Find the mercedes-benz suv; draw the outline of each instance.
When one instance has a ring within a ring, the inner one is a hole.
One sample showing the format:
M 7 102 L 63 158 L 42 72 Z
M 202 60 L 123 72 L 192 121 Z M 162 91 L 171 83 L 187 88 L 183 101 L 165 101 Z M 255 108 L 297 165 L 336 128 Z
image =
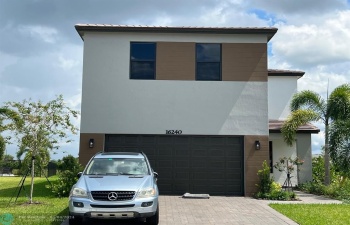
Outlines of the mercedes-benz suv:
M 123 219 L 140 218 L 146 221 L 147 224 L 158 224 L 159 218 L 158 190 L 157 183 L 158 174 L 153 171 L 147 158 L 144 153 L 122 152 L 108 152 L 104 153 L 98 153 L 91 159 L 82 173 L 79 173 L 79 179 L 75 185 L 71 189 L 69 200 L 69 225 L 82 224 L 85 218 L 106 219 Z

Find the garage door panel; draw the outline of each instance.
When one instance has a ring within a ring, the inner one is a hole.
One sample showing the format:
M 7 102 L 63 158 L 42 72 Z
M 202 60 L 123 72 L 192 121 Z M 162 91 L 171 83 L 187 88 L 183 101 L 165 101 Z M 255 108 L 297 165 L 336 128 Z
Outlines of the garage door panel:
M 192 159 L 191 163 L 191 167 L 194 169 L 199 168 L 199 169 L 203 170 L 203 168 L 207 168 L 208 164 L 207 160 L 204 158 L 195 158 L 193 159 Z
M 106 135 L 105 151 L 133 151 L 137 152 L 144 151 L 147 155 L 154 170 L 159 173 L 158 185 L 161 194 L 181 195 L 186 192 L 195 193 L 207 193 L 211 195 L 238 195 L 242 196 L 244 193 L 243 178 L 243 137 L 227 136 L 196 136 L 176 135 L 172 136 L 164 135 L 114 135 Z
M 173 185 L 173 190 L 174 194 L 181 195 L 183 195 L 185 193 L 190 192 L 190 185 L 188 181 L 184 182 L 179 182 Z
M 230 162 L 225 162 L 225 166 L 228 170 L 232 170 L 242 168 L 243 165 L 242 162 L 238 161 L 232 161 Z
M 205 180 L 208 185 L 208 179 L 212 180 L 213 181 L 221 180 L 225 180 L 226 176 L 225 177 L 225 172 L 209 172 L 193 171 L 193 179 L 196 180 Z
M 187 146 L 179 145 L 181 146 L 177 146 L 175 150 L 174 148 L 176 147 L 174 146 L 173 154 L 176 158 L 176 156 L 185 157 L 189 157 L 191 152 L 190 151 L 189 147 Z
M 173 166 L 173 161 L 169 160 L 158 160 L 157 163 L 157 167 L 162 168 L 172 168 Z
M 184 136 L 185 137 L 179 136 L 174 136 L 173 139 L 173 144 L 176 145 L 182 145 L 187 146 L 189 145 L 191 140 L 188 137 Z
M 172 136 L 158 136 L 158 141 L 156 142 L 160 145 L 169 145 L 170 143 L 170 146 L 173 142 L 173 140 Z
M 154 136 L 141 136 L 141 140 L 139 141 L 143 144 L 141 145 L 149 145 L 154 146 L 156 144 L 157 138 Z
M 209 137 L 208 139 L 210 147 L 211 146 L 225 146 L 226 144 L 226 138 L 218 137 Z
M 193 158 L 202 157 L 207 157 L 207 149 L 206 151 L 205 147 L 195 147 L 197 148 L 193 148 L 191 152 L 192 152 L 192 156 Z
M 192 138 L 191 143 L 193 146 L 200 145 L 208 145 L 209 141 L 207 137 L 203 136 L 196 136 Z

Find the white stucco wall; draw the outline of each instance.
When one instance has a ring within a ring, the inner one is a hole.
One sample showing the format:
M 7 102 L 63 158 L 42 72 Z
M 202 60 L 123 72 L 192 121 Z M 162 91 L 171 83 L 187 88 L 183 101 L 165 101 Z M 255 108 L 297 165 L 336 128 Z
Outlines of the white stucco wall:
M 311 145 L 312 147 L 311 139 L 311 135 L 309 134 L 297 134 L 297 139 L 296 143 L 297 149 L 297 154 L 300 159 L 304 161 L 304 163 L 303 164 L 299 166 L 300 172 L 299 170 L 299 175 L 298 180 L 299 178 L 299 183 L 303 183 L 307 182 L 312 181 L 312 152 Z
M 293 186 L 298 184 L 307 182 L 312 180 L 312 160 L 311 139 L 310 134 L 304 134 L 300 133 L 296 135 L 296 142 L 291 147 L 286 145 L 283 139 L 281 134 L 270 134 L 269 139 L 273 144 L 273 164 L 275 164 L 280 158 L 285 157 L 292 157 L 294 160 L 295 156 L 304 161 L 304 163 L 299 167 L 299 171 L 297 174 L 297 168 L 295 165 L 295 169 L 292 175 L 293 176 L 292 181 Z M 273 176 L 275 181 L 281 184 L 283 184 L 286 178 L 286 173 L 280 172 L 274 168 L 273 171 Z
M 289 108 L 292 97 L 297 91 L 297 83 L 298 77 L 276 76 L 268 76 L 268 101 L 269 115 L 269 119 L 279 120 L 283 120 L 287 118 L 290 113 L 290 108 Z
M 269 139 L 272 143 L 273 147 L 273 165 L 277 162 L 278 162 L 280 158 L 287 157 L 291 157 L 294 159 L 297 155 L 296 145 L 291 146 L 291 147 L 286 145 L 282 138 L 281 134 L 270 134 Z M 274 180 L 282 185 L 285 181 L 287 177 L 286 173 L 284 172 L 279 172 L 277 169 L 273 168 L 273 174 Z M 298 183 L 297 172 L 297 168 L 295 165 L 295 169 L 292 175 L 291 181 L 293 186 L 297 185 Z
M 217 134 L 230 135 L 268 135 L 268 123 L 267 82 L 229 82 L 218 81 L 214 82 L 202 81 L 176 81 L 154 80 L 129 80 L 129 71 L 130 41 L 177 41 L 214 43 L 266 43 L 266 37 L 262 35 L 210 35 L 162 34 L 154 35 L 112 33 L 87 33 L 84 37 L 84 56 L 81 128 L 81 133 L 165 134 L 165 130 L 182 130 L 182 134 L 200 134 L 213 135 Z

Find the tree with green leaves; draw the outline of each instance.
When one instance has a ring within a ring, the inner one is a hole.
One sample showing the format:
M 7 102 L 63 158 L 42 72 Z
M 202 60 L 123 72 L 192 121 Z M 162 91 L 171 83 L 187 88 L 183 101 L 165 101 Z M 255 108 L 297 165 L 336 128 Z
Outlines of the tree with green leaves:
M 294 95 L 291 101 L 291 114 L 287 119 L 283 125 L 281 131 L 285 141 L 288 145 L 292 146 L 295 141 L 296 132 L 299 127 L 310 122 L 322 121 L 325 126 L 325 144 L 324 148 L 325 182 L 324 180 L 325 185 L 330 185 L 330 159 L 329 136 L 329 130 L 332 122 L 344 120 L 348 118 L 350 114 L 350 84 L 343 84 L 334 89 L 332 93 L 324 100 L 318 93 L 308 90 L 302 91 Z
M 18 126 L 18 127 L 22 125 L 22 122 L 20 118 L 16 113 L 16 112 L 12 110 L 7 108 L 7 107 L 0 108 L 0 161 L 1 160 L 3 160 L 5 154 L 6 144 L 10 143 L 9 142 L 9 138 L 3 137 L 1 134 L 3 132 L 8 129 L 8 125 L 6 124 L 4 124 L 4 120 L 12 120 L 12 122 Z
M 21 102 L 7 102 L 6 106 L 10 109 L 16 112 L 19 117 L 23 121 L 21 126 L 15 123 L 9 124 L 9 128 L 13 131 L 14 136 L 17 141 L 19 149 L 16 156 L 19 158 L 25 154 L 24 161 L 24 165 L 31 169 L 31 189 L 29 202 L 33 204 L 33 190 L 35 170 L 35 162 L 40 163 L 41 168 L 42 167 L 46 166 L 50 159 L 50 152 L 54 152 L 59 149 L 61 143 L 68 143 L 72 141 L 69 137 L 69 134 L 77 134 L 78 128 L 73 124 L 72 120 L 78 117 L 79 112 L 69 108 L 65 103 L 61 94 L 55 99 L 44 104 L 41 101 L 33 102 L 29 100 L 24 100 Z

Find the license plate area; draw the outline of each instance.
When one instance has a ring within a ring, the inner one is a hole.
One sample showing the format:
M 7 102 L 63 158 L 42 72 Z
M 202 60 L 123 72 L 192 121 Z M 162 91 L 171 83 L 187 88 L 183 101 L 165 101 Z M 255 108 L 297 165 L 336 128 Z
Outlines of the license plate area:
M 134 218 L 134 213 L 132 212 L 112 212 L 108 213 L 104 212 L 92 212 L 91 214 L 91 218 L 111 219 L 116 218 L 114 219 L 127 218 Z

